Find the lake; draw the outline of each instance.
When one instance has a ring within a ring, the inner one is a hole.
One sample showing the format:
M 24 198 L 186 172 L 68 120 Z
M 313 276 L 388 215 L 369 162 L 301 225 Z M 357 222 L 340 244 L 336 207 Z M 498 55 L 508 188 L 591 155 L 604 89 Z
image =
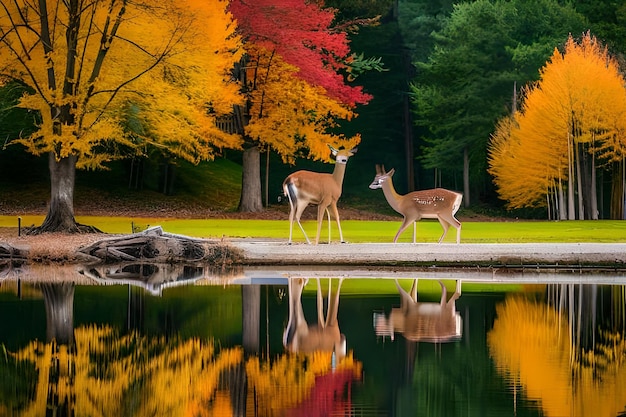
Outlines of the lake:
M 288 269 L 211 272 L 191 266 L 122 265 L 59 271 L 55 267 L 17 270 L 0 276 L 0 416 L 396 416 L 626 416 L 626 276 L 605 271 L 525 271 L 500 275 L 495 271 L 452 271 L 369 270 L 354 274 L 349 271 Z

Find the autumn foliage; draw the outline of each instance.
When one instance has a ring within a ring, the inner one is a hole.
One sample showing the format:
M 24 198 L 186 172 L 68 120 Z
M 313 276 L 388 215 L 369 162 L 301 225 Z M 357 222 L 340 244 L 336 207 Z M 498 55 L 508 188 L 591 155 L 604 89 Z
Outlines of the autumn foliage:
M 232 0 L 230 10 L 236 18 L 240 29 L 244 35 L 244 42 L 252 43 L 261 48 L 272 51 L 281 56 L 284 61 L 296 68 L 296 75 L 310 85 L 322 87 L 330 97 L 351 107 L 360 104 L 366 104 L 372 97 L 362 91 L 362 86 L 349 86 L 340 71 L 347 71 L 349 62 L 352 57 L 346 32 L 334 30 L 332 26 L 337 11 L 331 8 L 321 8 L 318 3 L 299 0 L 260 0 L 254 1 Z
M 356 116 L 353 108 L 358 104 L 365 104 L 371 99 L 370 95 L 363 92 L 362 87 L 349 85 L 350 62 L 354 59 L 346 32 L 332 28 L 336 10 L 322 7 L 316 2 L 307 2 L 302 0 L 260 1 L 253 2 L 233 0 L 229 9 L 236 19 L 246 52 L 246 83 L 244 87 L 249 103 L 249 118 L 245 133 L 247 137 L 277 152 L 285 162 L 293 163 L 298 155 L 316 159 L 329 159 L 327 143 L 339 147 L 352 148 L 360 142 L 360 134 L 348 138 L 338 133 L 340 120 L 349 120 Z
M 626 154 L 626 93 L 625 82 L 617 63 L 593 36 L 587 33 L 578 42 L 570 36 L 563 51 L 555 50 L 550 60 L 540 72 L 540 81 L 524 89 L 521 109 L 511 116 L 500 121 L 492 137 L 489 153 L 490 170 L 501 196 L 513 208 L 539 206 L 548 206 L 555 218 L 597 218 L 596 184 L 595 177 L 597 167 L 611 168 L 613 162 L 622 163 Z M 613 199 L 623 199 L 618 193 Z
M 497 309 L 497 318 L 487 338 L 490 354 L 499 373 L 528 400 L 536 402 L 546 416 L 618 416 L 626 404 L 626 371 L 624 364 L 626 345 L 620 334 L 601 333 L 594 350 L 584 351 L 579 357 L 572 329 L 576 325 L 568 321 L 566 312 L 558 312 L 551 306 L 522 297 L 508 297 Z M 592 367 L 585 363 L 585 359 L 594 361 Z M 570 319 L 579 313 L 569 314 Z
M 270 363 L 252 357 L 245 359 L 241 347 L 219 348 L 213 340 L 183 339 L 176 337 L 150 337 L 134 332 L 123 334 L 108 326 L 89 326 L 78 327 L 74 332 L 75 342 L 71 345 L 50 342 L 32 341 L 16 352 L 5 351 L 6 360 L 14 362 L 17 374 L 26 380 L 32 371 L 28 394 L 18 398 L 19 410 L 0 404 L 0 415 L 44 416 L 47 410 L 68 410 L 78 416 L 111 416 L 115 415 L 154 416 L 226 416 L 235 415 L 242 410 L 234 410 L 230 399 L 247 391 L 244 401 L 249 410 L 261 410 L 262 415 L 301 415 L 302 411 L 292 412 L 308 403 L 311 410 L 321 407 L 320 399 L 326 408 L 342 410 L 351 399 L 346 389 L 353 381 L 359 381 L 362 373 L 362 364 L 349 355 L 332 367 L 331 353 L 319 352 L 309 355 L 282 354 Z M 248 390 L 243 389 L 244 380 L 231 377 L 245 370 Z
M 147 3 L 143 4 L 118 1 L 58 6 L 56 1 L 34 3 L 19 1 L 2 1 L 0 49 L 0 74 L 25 84 L 30 92 L 21 99 L 19 106 L 37 112 L 41 119 L 37 130 L 32 135 L 16 140 L 34 154 L 53 152 L 57 160 L 76 155 L 78 166 L 97 168 L 110 160 L 123 157 L 122 149 L 131 154 L 145 152 L 145 146 L 154 145 L 193 162 L 212 158 L 215 148 L 238 146 L 239 138 L 225 134 L 213 126 L 215 114 L 229 112 L 233 103 L 241 102 L 237 84 L 230 81 L 230 70 L 241 54 L 232 18 L 225 10 L 227 2 L 222 0 L 200 1 L 185 0 L 170 4 L 166 9 Z
M 71 232 L 83 231 L 74 219 L 73 204 L 75 168 L 104 168 L 109 161 L 132 157 L 146 158 L 156 151 L 166 159 L 184 159 L 194 163 L 211 159 L 224 148 L 240 149 L 245 140 L 273 148 L 287 161 L 293 161 L 298 154 L 320 159 L 328 157 L 327 143 L 339 146 L 354 146 L 361 140 L 359 135 L 349 138 L 333 132 L 339 119 L 351 119 L 356 104 L 365 104 L 372 98 L 358 86 L 349 85 L 348 80 L 355 57 L 350 51 L 347 33 L 332 27 L 336 11 L 314 2 L 299 0 L 268 1 L 184 0 L 174 2 L 113 0 L 109 2 L 58 2 L 50 0 L 36 2 L 0 0 L 0 83 L 10 79 L 24 86 L 26 93 L 18 104 L 36 115 L 36 131 L 30 135 L 11 139 L 36 155 L 48 154 L 50 158 L 51 194 L 48 214 L 38 232 L 60 231 Z M 247 128 L 243 133 L 224 129 L 221 121 L 235 113 L 233 109 L 243 109 L 239 125 Z
M 355 117 L 354 112 L 336 100 L 328 96 L 322 87 L 312 85 L 296 76 L 297 68 L 285 62 L 279 54 L 273 54 L 267 50 L 248 45 L 249 60 L 248 65 L 256 71 L 255 89 L 249 92 L 250 102 L 250 120 L 246 129 L 247 135 L 258 140 L 261 145 L 269 146 L 281 156 L 285 162 L 293 163 L 297 155 L 305 151 L 314 158 L 321 159 L 328 156 L 328 143 L 337 144 L 350 149 L 356 146 L 360 141 L 360 134 L 347 139 L 342 133 L 333 133 L 332 129 L 338 127 L 338 120 L 349 120 Z

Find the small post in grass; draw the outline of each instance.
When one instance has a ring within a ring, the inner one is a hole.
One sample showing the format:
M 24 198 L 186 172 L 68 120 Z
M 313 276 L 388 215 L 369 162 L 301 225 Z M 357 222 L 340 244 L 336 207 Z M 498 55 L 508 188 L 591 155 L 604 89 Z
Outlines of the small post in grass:
M 22 217 L 18 216 L 18 237 L 22 236 L 21 235 L 21 218 Z

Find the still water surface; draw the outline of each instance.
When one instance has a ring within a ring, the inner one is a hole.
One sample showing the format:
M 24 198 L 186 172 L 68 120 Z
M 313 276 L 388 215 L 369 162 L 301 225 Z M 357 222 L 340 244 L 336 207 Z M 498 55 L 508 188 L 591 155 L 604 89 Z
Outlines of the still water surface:
M 568 279 L 560 283 L 482 283 L 443 277 L 412 279 L 267 278 L 237 281 L 177 280 L 188 285 L 138 285 L 120 273 L 115 277 L 60 283 L 14 277 L 0 278 L 0 416 L 171 416 L 588 416 L 605 417 L 626 416 L 626 332 L 625 287 L 621 285 L 580 283 Z

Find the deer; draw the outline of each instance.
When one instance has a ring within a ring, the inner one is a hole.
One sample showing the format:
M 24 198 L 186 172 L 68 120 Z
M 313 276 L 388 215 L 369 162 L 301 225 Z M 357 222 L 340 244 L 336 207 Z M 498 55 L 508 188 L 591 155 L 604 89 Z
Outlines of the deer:
M 377 336 L 390 336 L 393 341 L 395 332 L 401 333 L 408 341 L 437 343 L 454 341 L 460 339 L 462 321 L 460 315 L 456 310 L 456 301 L 461 295 L 461 280 L 457 280 L 455 291 L 448 301 L 447 296 L 447 289 L 442 282 L 438 281 L 442 289 L 441 302 L 419 302 L 417 298 L 417 279 L 413 280 L 410 292 L 405 291 L 395 279 L 401 298 L 401 308 L 392 308 L 388 318 L 383 314 L 375 313 L 374 319 L 375 329 Z
M 300 170 L 289 175 L 283 182 L 283 192 L 288 198 L 290 206 L 289 223 L 290 223 L 288 244 L 292 244 L 293 225 L 295 219 L 308 244 L 311 243 L 299 220 L 305 208 L 310 204 L 317 205 L 317 232 L 314 244 L 318 244 L 324 212 L 328 214 L 329 230 L 329 244 L 330 242 L 330 219 L 329 206 L 336 221 L 339 232 L 341 243 L 345 243 L 342 232 L 337 206 L 337 202 L 342 193 L 342 186 L 348 159 L 358 151 L 356 147 L 350 150 L 338 149 L 328 145 L 335 160 L 335 166 L 332 174 Z
M 340 359 L 346 356 L 346 337 L 340 331 L 337 318 L 341 286 L 344 278 L 340 278 L 336 292 L 332 295 L 332 279 L 329 280 L 327 312 L 325 318 L 323 310 L 323 298 L 320 280 L 317 277 L 317 309 L 318 319 L 317 324 L 313 325 L 308 324 L 304 315 L 302 304 L 302 292 L 309 279 L 299 278 L 289 278 L 288 283 L 289 313 L 288 323 L 283 334 L 283 345 L 287 351 L 306 354 L 321 351 L 334 353 L 336 358 Z
M 416 243 L 416 222 L 423 218 L 437 218 L 443 229 L 443 233 L 437 243 L 442 242 L 446 235 L 450 225 L 457 229 L 456 244 L 460 244 L 461 224 L 454 216 L 460 207 L 463 194 L 441 188 L 414 191 L 404 195 L 397 194 L 393 184 L 392 177 L 395 172 L 394 168 L 386 173 L 384 166 L 376 165 L 376 174 L 373 182 L 369 185 L 369 189 L 383 189 L 384 196 L 391 207 L 404 217 L 403 221 L 392 242 L 397 243 L 398 238 L 407 227 L 413 223 L 413 243 Z

